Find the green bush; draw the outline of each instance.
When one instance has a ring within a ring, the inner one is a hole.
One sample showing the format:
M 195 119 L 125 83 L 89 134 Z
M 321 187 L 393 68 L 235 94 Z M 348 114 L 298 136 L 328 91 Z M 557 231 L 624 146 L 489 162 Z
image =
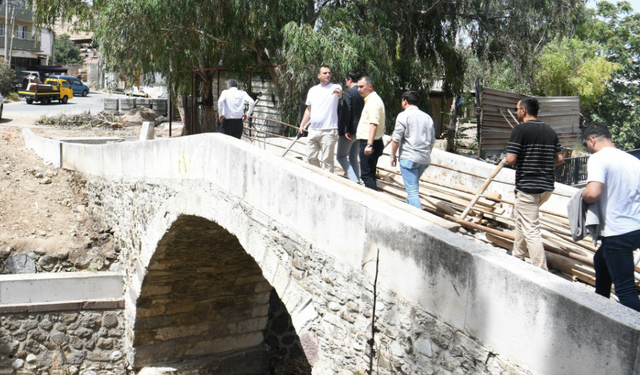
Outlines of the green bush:
M 16 72 L 10 68 L 10 64 L 3 59 L 0 59 L 0 93 L 5 97 L 12 89 L 12 85 L 13 81 L 16 76 Z

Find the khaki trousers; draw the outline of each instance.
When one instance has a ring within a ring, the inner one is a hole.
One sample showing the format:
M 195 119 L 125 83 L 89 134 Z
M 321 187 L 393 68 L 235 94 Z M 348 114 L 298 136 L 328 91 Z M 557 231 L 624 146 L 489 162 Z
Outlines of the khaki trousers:
M 308 131 L 307 146 L 307 162 L 322 169 L 327 170 L 332 173 L 334 172 L 335 156 L 335 147 L 338 137 L 337 129 L 317 130 L 310 130 Z
M 523 259 L 528 255 L 533 265 L 548 271 L 541 233 L 539 227 L 539 207 L 549 199 L 552 194 L 551 190 L 540 194 L 529 194 L 517 191 L 517 195 L 514 208 L 516 217 L 515 239 L 514 243 L 513 254 L 516 258 Z

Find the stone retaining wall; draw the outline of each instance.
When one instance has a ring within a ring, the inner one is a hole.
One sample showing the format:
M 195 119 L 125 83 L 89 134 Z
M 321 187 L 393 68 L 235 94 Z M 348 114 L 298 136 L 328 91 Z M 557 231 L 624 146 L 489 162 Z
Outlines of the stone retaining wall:
M 122 308 L 110 310 L 99 310 L 29 313 L 4 313 L 0 315 L 0 374 L 75 375 L 120 375 L 128 373 L 126 359 L 123 353 L 124 315 Z

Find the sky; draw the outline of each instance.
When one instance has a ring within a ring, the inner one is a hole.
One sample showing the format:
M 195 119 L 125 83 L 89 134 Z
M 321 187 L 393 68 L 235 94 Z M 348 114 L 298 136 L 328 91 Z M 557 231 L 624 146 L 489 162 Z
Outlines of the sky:
M 640 0 L 627 0 L 631 5 L 636 13 L 640 13 Z M 587 3 L 587 7 L 591 8 L 595 8 L 598 0 L 588 0 Z M 617 3 L 617 1 L 615 0 L 606 0 L 612 3 Z

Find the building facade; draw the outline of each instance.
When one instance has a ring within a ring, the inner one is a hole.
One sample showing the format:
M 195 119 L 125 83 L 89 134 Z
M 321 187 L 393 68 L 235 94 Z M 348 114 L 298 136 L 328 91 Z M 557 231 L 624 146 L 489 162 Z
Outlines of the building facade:
M 50 65 L 53 54 L 54 36 L 50 29 L 44 28 L 38 33 L 33 22 L 33 14 L 31 10 L 25 8 L 25 0 L 0 0 L 0 56 L 6 59 L 7 55 L 11 55 L 11 67 L 19 72 L 26 69 L 31 66 L 40 65 Z M 8 49 L 11 53 L 7 54 Z

